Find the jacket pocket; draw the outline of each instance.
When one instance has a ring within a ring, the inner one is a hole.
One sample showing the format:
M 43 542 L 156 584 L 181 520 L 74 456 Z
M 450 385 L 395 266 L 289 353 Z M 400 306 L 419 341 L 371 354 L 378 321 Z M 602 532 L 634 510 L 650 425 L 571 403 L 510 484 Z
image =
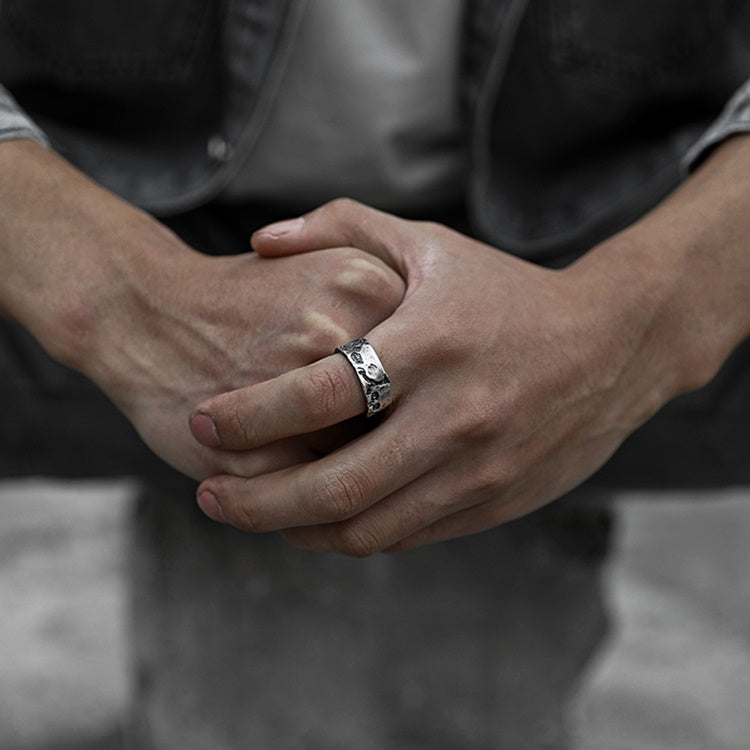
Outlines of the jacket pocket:
M 727 24 L 726 0 L 623 0 L 619 2 L 606 2 L 602 0 L 549 0 L 546 4 L 545 25 L 550 58 L 557 71 L 591 84 L 617 88 L 626 91 L 636 88 L 642 91 L 687 84 L 697 75 L 701 77 L 721 56 L 722 36 Z
M 190 79 L 195 66 L 207 52 L 211 34 L 209 29 L 216 3 L 208 0 L 38 0 L 1 0 L 0 5 L 0 44 L 4 37 L 11 40 L 16 53 L 24 58 L 23 68 L 36 77 L 50 78 L 75 87 L 100 86 L 158 85 L 183 83 Z

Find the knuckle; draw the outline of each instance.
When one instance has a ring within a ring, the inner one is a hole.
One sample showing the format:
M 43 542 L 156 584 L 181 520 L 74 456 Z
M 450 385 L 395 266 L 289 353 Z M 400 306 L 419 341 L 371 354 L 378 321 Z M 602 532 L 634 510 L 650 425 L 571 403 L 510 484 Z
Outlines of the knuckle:
M 252 440 L 253 434 L 251 427 L 251 421 L 247 419 L 245 408 L 246 404 L 240 402 L 236 402 L 229 405 L 224 414 L 224 423 L 217 425 L 219 432 L 225 440 L 230 440 L 236 442 L 242 442 L 246 444 Z
M 336 313 L 346 319 L 353 318 L 360 329 L 363 323 L 368 328 L 377 323 L 386 315 L 391 313 L 402 300 L 405 292 L 405 281 L 395 272 L 374 256 L 366 255 L 357 250 L 353 254 L 342 258 L 339 268 L 333 280 L 337 297 L 343 301 Z
M 368 210 L 364 205 L 348 197 L 339 197 L 323 205 L 320 210 L 323 219 L 327 222 L 331 222 L 341 235 L 341 238 L 345 240 L 345 244 L 354 245 L 353 239 L 354 233 L 352 227 L 357 225 L 361 220 L 364 212 Z
M 511 447 L 503 451 L 501 456 L 486 456 L 472 474 L 472 489 L 474 493 L 488 500 L 506 500 L 514 494 L 520 486 L 529 480 L 531 470 L 524 458 L 524 449 L 515 447 Z
M 371 495 L 369 484 L 362 474 L 355 471 L 338 468 L 333 471 L 326 472 L 313 489 L 309 500 L 311 513 L 318 519 L 322 521 L 338 521 L 348 519 L 355 515 L 368 505 Z
M 350 328 L 344 325 L 331 313 L 311 309 L 306 312 L 304 321 L 307 329 L 302 348 L 304 353 L 310 355 L 312 360 L 331 353 L 337 345 L 352 338 Z
M 234 526 L 242 531 L 246 531 L 251 534 L 263 534 L 270 530 L 256 515 L 246 508 L 239 508 L 234 512 L 234 516 L 231 520 L 232 526 Z
M 304 379 L 297 383 L 296 394 L 292 395 L 293 403 L 306 422 L 313 424 L 320 424 L 326 422 L 335 414 L 337 407 L 345 398 L 351 387 L 351 383 L 345 372 L 339 369 L 324 366 L 310 368 Z
M 487 441 L 496 435 L 501 418 L 498 410 L 495 396 L 490 388 L 476 387 L 466 389 L 461 400 L 461 410 L 455 423 L 453 431 L 455 437 L 462 441 L 474 443 Z
M 375 302 L 381 301 L 382 306 L 394 307 L 400 302 L 405 291 L 405 284 L 402 278 L 394 271 L 377 259 L 369 257 L 356 259 L 357 270 L 361 275 L 361 286 L 363 293 Z
M 386 276 L 385 269 L 377 264 L 376 259 L 358 251 L 354 251 L 341 259 L 341 268 L 336 277 L 337 289 L 341 291 L 350 291 L 354 293 L 368 293 L 373 286 L 382 285 Z
M 415 222 L 420 228 L 423 232 L 434 235 L 439 235 L 447 229 L 444 225 L 432 220 L 420 220 L 422 221 Z
M 272 530 L 260 517 L 257 513 L 253 512 L 252 509 L 242 505 L 234 507 L 228 517 L 228 519 L 233 526 L 243 531 L 255 534 L 261 534 Z
M 361 204 L 353 199 L 346 197 L 338 197 L 323 205 L 323 209 L 338 216 L 348 216 L 354 211 L 360 210 Z
M 221 513 L 228 524 L 244 531 L 255 533 L 263 533 L 270 530 L 260 514 L 247 502 L 249 485 L 246 481 L 228 475 L 224 475 L 215 478 L 212 491 L 220 499 Z
M 333 546 L 336 551 L 347 556 L 357 558 L 367 558 L 382 551 L 385 545 L 375 532 L 364 526 L 342 525 L 334 533 Z
M 512 467 L 500 462 L 492 462 L 475 466 L 468 477 L 469 484 L 468 489 L 470 495 L 483 501 L 501 497 L 513 483 L 512 475 L 513 475 Z
M 435 221 L 427 220 L 414 221 L 423 235 L 430 237 L 436 242 L 443 242 L 447 239 L 454 236 L 456 233 L 444 224 Z

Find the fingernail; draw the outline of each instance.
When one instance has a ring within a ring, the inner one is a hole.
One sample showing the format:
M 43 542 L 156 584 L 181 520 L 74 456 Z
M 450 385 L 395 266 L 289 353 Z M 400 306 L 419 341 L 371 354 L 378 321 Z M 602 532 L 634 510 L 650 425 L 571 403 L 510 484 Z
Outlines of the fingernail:
M 201 444 L 210 447 L 221 447 L 221 439 L 218 432 L 214 418 L 210 415 L 203 413 L 197 413 L 190 416 L 190 428 L 193 435 Z
M 305 223 L 304 217 L 296 217 L 298 218 L 273 223 L 257 231 L 257 235 L 266 235 L 274 238 L 278 238 L 299 231 Z
M 202 491 L 197 497 L 197 502 L 202 511 L 211 519 L 216 522 L 226 524 L 227 522 L 219 502 L 215 495 L 209 491 Z

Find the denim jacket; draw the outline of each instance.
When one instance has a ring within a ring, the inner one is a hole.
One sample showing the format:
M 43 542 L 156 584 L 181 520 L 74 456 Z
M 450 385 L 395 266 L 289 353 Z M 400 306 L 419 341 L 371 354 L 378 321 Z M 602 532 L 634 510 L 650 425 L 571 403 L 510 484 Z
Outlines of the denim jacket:
M 740 0 L 467 0 L 463 37 L 465 130 L 471 161 L 466 200 L 475 233 L 488 242 L 533 259 L 557 263 L 582 251 L 634 220 L 670 191 L 710 146 L 734 132 L 750 131 L 750 6 Z M 217 197 L 255 142 L 279 82 L 305 0 L 0 0 L 0 127 L 0 139 L 24 136 L 46 142 L 113 191 L 157 214 L 177 213 Z

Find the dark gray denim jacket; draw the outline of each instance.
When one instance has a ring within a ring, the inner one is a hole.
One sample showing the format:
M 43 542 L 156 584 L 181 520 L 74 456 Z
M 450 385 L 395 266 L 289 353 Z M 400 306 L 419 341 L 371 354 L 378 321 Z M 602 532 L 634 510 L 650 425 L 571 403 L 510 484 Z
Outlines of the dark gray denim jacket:
M 463 93 L 471 166 L 466 200 L 477 236 L 505 249 L 540 260 L 568 257 L 584 250 L 635 219 L 671 190 L 706 149 L 731 133 L 750 130 L 750 3 L 740 0 L 467 0 L 463 45 Z M 0 115 L 0 139 L 23 136 L 45 140 L 105 186 L 157 214 L 176 213 L 215 198 L 254 143 L 274 95 L 305 0 L 0 0 Z

